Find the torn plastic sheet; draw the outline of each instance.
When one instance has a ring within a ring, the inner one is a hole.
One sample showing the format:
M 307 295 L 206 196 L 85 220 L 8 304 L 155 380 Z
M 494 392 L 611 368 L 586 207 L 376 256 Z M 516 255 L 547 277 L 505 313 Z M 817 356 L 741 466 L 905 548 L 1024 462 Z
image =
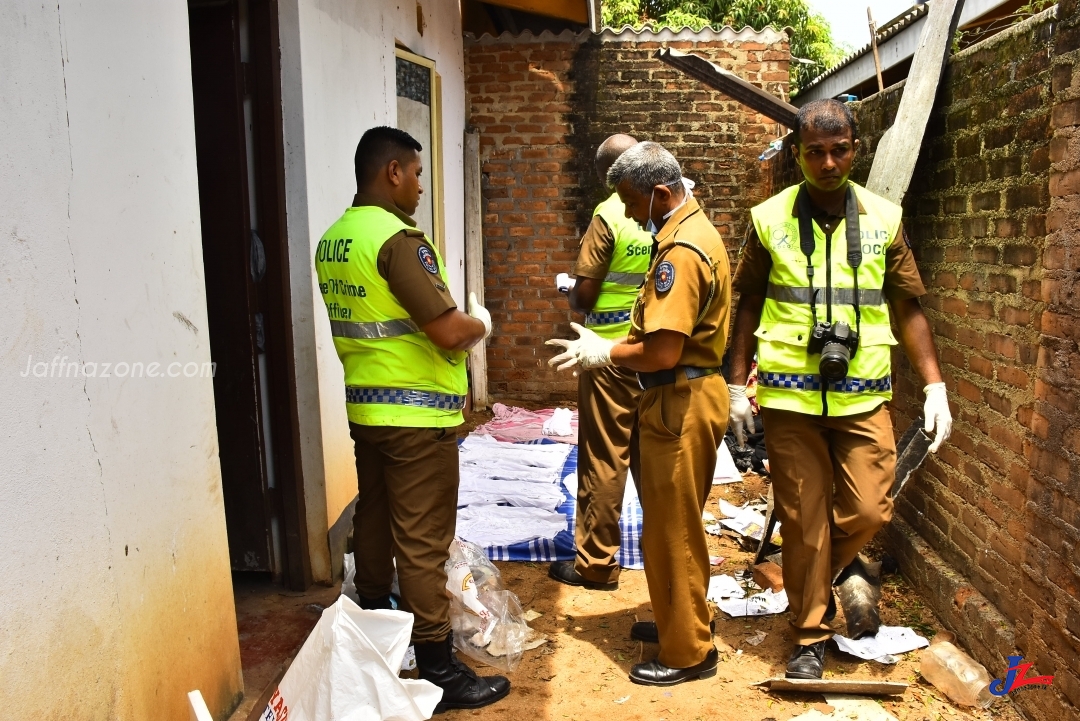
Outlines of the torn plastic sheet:
M 866 660 L 874 660 L 884 663 L 896 663 L 888 657 L 929 646 L 929 641 L 919 635 L 912 629 L 908 627 L 897 627 L 881 626 L 876 635 L 855 640 L 836 634 L 833 638 L 840 650 Z
M 723 611 L 733 617 L 756 616 L 777 614 L 785 611 L 788 607 L 787 595 L 785 589 L 775 594 L 768 589 L 763 592 L 743 599 L 720 600 L 716 605 Z

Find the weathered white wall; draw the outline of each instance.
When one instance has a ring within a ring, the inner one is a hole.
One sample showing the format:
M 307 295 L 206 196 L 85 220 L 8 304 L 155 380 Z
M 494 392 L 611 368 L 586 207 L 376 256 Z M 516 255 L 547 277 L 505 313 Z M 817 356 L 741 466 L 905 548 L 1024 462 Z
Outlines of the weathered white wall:
M 374 125 L 396 125 L 395 39 L 417 54 L 433 60 L 442 79 L 443 187 L 447 266 L 453 295 L 464 308 L 464 201 L 462 160 L 465 111 L 464 61 L 458 0 L 421 0 L 425 23 L 423 35 L 418 32 L 415 1 L 387 0 L 282 0 L 283 103 L 285 120 L 286 170 L 294 328 L 310 544 L 325 546 L 326 520 L 332 523 L 356 493 L 356 475 L 344 404 L 343 372 L 332 343 L 326 312 L 313 280 L 312 258 L 319 236 L 348 208 L 355 190 L 353 154 L 363 132 Z M 323 503 L 326 515 L 320 528 L 314 517 Z
M 194 141 L 186 4 L 111 0 L 45 4 L 5 0 L 0 5 L 0 347 L 0 372 L 4 375 L 0 443 L 0 707 L 10 719 L 187 720 L 185 692 L 199 687 L 220 719 L 242 689 L 218 460 L 212 380 L 208 378 L 56 377 L 52 358 L 66 355 L 66 363 L 123 363 L 209 362 Z M 34 377 L 34 366 L 24 378 L 29 356 L 50 363 L 50 377 Z

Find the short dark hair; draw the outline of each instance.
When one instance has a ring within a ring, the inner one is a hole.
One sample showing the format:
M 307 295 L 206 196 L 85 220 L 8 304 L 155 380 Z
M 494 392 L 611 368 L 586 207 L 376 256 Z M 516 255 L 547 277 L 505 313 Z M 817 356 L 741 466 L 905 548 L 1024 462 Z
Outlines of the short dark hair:
M 852 141 L 858 140 L 858 133 L 855 118 L 849 107 L 844 103 L 832 98 L 811 101 L 799 109 L 794 127 L 792 131 L 794 144 L 799 144 L 801 140 L 801 131 L 812 128 L 819 131 L 829 133 L 840 133 L 849 128 Z
M 422 150 L 421 144 L 407 132 L 396 128 L 385 126 L 379 126 L 366 130 L 357 146 L 354 158 L 355 177 L 358 189 L 365 186 L 373 180 L 380 170 L 393 160 L 403 162 L 406 151 L 412 150 L 418 153 Z

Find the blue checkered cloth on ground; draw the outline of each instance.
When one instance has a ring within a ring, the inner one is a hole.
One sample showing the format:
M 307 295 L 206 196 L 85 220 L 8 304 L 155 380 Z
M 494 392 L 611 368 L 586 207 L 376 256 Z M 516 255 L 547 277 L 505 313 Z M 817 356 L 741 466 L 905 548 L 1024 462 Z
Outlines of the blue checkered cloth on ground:
M 567 490 L 565 484 L 559 480 L 565 498 L 557 510 L 567 516 L 567 528 L 556 535 L 554 539 L 536 539 L 507 546 L 490 546 L 484 549 L 490 560 L 546 562 L 560 560 L 571 560 L 575 558 L 574 532 L 576 519 L 576 500 Z M 620 518 L 621 546 L 617 557 L 622 568 L 639 570 L 644 569 L 640 544 L 642 524 L 642 512 L 638 498 L 634 494 L 628 502 L 624 502 L 622 514 Z M 560 479 L 577 473 L 578 446 L 574 446 L 566 460 L 560 474 Z M 529 444 L 554 443 L 547 439 L 539 439 Z

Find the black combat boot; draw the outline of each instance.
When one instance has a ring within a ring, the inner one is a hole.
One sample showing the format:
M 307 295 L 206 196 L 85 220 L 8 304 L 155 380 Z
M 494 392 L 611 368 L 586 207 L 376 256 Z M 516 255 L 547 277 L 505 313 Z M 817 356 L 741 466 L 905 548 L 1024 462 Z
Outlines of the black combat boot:
M 429 681 L 443 690 L 442 700 L 435 707 L 435 714 L 456 708 L 473 709 L 489 705 L 503 698 L 510 692 L 510 681 L 505 677 L 496 675 L 479 678 L 470 667 L 458 660 L 454 651 L 452 632 L 444 641 L 414 644 L 417 666 L 420 679 Z

